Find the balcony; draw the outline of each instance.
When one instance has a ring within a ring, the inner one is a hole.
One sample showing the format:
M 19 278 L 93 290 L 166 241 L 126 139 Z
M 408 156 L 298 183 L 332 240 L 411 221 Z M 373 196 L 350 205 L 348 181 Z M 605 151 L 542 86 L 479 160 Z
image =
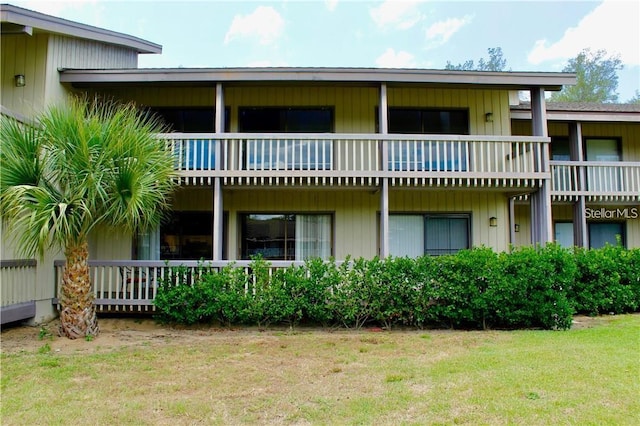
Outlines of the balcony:
M 36 309 L 35 298 L 36 300 L 36 287 L 37 283 L 36 276 L 36 261 L 32 259 L 18 259 L 16 260 L 0 260 L 0 323 L 4 324 L 10 322 L 31 318 L 35 315 Z
M 558 201 L 574 201 L 579 196 L 586 196 L 588 202 L 640 202 L 640 162 L 623 162 L 563 161 L 551 161 L 552 189 L 552 197 Z
M 550 178 L 549 172 L 545 168 L 548 138 L 523 136 L 408 135 L 352 134 L 187 134 L 171 133 L 158 136 L 167 140 L 176 160 L 176 168 L 180 173 L 181 183 L 187 185 L 210 185 L 213 177 L 220 177 L 224 185 L 310 185 L 379 186 L 381 178 L 390 178 L 391 186 L 450 186 L 511 188 L 516 187 L 536 187 L 540 180 Z

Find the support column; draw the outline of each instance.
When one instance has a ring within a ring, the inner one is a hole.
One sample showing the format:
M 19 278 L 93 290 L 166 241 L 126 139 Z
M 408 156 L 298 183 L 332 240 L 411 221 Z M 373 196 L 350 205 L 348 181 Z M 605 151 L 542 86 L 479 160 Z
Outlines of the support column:
M 509 242 L 511 246 L 515 245 L 515 197 L 509 197 L 508 200 L 509 227 L 510 231 L 509 232 Z
M 538 220 L 537 237 L 531 241 L 543 244 L 553 241 L 551 198 L 551 180 L 548 178 L 543 180 L 537 193 L 532 195 L 532 199 L 537 198 L 535 203 L 532 202 L 532 214 L 535 214 Z M 545 93 L 544 88 L 536 87 L 531 90 L 531 103 L 533 136 L 539 136 L 548 137 L 545 97 Z M 550 173 L 549 156 L 549 148 L 542 150 L 542 172 Z M 532 224 L 535 219 L 532 215 Z
M 223 201 L 220 177 L 217 176 L 213 178 L 213 224 L 212 229 L 213 233 L 212 237 L 213 245 L 213 260 L 222 260 L 223 228 Z M 221 83 L 216 83 L 216 90 L 215 115 L 215 130 L 216 134 L 220 134 L 224 132 L 224 98 L 223 87 Z M 221 169 L 222 159 L 221 141 L 219 139 L 215 141 L 215 150 L 214 167 L 217 172 Z
M 586 200 L 584 195 L 578 195 L 577 201 L 573 204 L 573 213 L 574 245 L 581 247 L 589 247 L 586 217 Z M 571 161 L 584 162 L 584 151 L 582 141 L 582 131 L 580 122 L 569 123 L 569 134 Z M 578 178 L 576 190 L 581 191 L 586 190 L 586 180 L 585 167 L 580 165 L 578 169 Z
M 380 257 L 385 258 L 389 256 L 389 210 L 388 201 L 389 183 L 387 177 L 382 177 L 382 186 L 380 202 Z M 380 134 L 384 135 L 388 134 L 388 115 L 387 92 L 387 87 L 386 83 L 381 83 L 380 90 L 379 115 L 379 128 Z M 388 142 L 384 136 L 379 146 L 382 162 L 380 170 L 384 171 L 388 171 Z

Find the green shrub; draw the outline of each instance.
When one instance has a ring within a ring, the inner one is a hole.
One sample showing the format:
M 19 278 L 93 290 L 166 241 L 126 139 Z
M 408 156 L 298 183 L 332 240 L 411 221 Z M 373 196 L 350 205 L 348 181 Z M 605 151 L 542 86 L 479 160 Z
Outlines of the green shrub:
M 589 249 L 577 248 L 575 256 L 578 269 L 578 275 L 570 297 L 574 300 L 576 312 L 591 315 L 606 313 L 616 314 L 637 311 L 640 306 L 640 249 L 627 250 L 619 246 L 608 245 L 603 248 L 597 249 Z
M 187 324 L 216 321 L 227 325 L 237 324 L 264 325 L 286 323 L 293 327 L 302 322 L 326 325 L 337 324 L 350 328 L 359 328 L 368 323 L 374 323 L 389 329 L 398 325 L 426 326 L 430 325 L 471 328 L 504 327 L 540 327 L 548 329 L 565 329 L 571 327 L 573 312 L 595 314 L 605 312 L 619 313 L 637 311 L 640 306 L 640 250 L 626 250 L 620 247 L 607 247 L 597 250 L 577 249 L 571 252 L 552 243 L 542 247 L 524 247 L 508 253 L 495 254 L 490 248 L 478 248 L 440 257 L 423 256 L 417 259 L 399 258 L 347 260 L 339 265 L 332 259 L 327 262 L 317 259 L 308 260 L 304 265 L 272 270 L 269 263 L 261 258 L 254 258 L 248 268 L 239 268 L 231 264 L 219 270 L 200 265 L 195 271 L 184 267 L 171 268 L 161 282 L 155 302 L 159 320 Z
M 543 248 L 525 247 L 516 250 L 509 254 L 501 254 L 504 270 L 504 290 L 500 305 L 494 303 L 494 309 L 502 309 L 496 319 L 499 325 L 502 320 L 506 326 L 521 327 L 542 327 L 548 329 L 566 329 L 571 327 L 573 307 L 567 296 L 576 278 L 576 266 L 572 253 L 556 244 L 549 244 Z

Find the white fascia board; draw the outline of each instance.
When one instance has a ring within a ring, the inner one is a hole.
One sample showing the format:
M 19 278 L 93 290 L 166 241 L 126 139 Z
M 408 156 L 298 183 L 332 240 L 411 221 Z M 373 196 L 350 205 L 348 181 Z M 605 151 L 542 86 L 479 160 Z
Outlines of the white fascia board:
M 409 83 L 443 85 L 455 84 L 462 85 L 476 85 L 525 90 L 535 87 L 541 87 L 551 91 L 560 90 L 563 85 L 575 84 L 575 75 L 564 73 L 505 72 L 454 71 L 444 70 L 421 70 L 399 69 L 395 70 L 364 68 L 232 68 L 226 69 L 194 68 L 164 69 L 96 70 L 62 70 L 60 81 L 64 83 L 175 83 L 232 82 L 322 82 L 377 83 L 404 84 Z
M 31 27 L 35 30 L 96 41 L 108 44 L 112 44 L 127 47 L 135 50 L 139 53 L 161 53 L 163 49 L 161 45 L 126 34 L 108 30 L 63 19 L 21 8 L 11 5 L 0 5 L 0 21 L 23 26 L 27 28 Z

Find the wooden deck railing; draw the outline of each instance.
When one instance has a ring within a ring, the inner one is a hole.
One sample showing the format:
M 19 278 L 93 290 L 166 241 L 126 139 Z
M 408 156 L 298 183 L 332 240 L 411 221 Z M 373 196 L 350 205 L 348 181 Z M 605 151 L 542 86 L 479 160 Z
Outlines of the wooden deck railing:
M 584 195 L 591 201 L 640 201 L 640 162 L 599 162 L 585 161 L 581 162 L 573 161 L 551 161 L 552 191 L 552 196 L 569 200 L 578 196 Z
M 0 315 L 2 324 L 9 322 L 22 320 L 33 317 L 35 313 L 36 277 L 36 268 L 37 264 L 35 260 L 21 259 L 17 260 L 0 260 Z
M 339 185 L 378 185 L 381 177 L 393 178 L 392 184 L 420 185 L 431 184 L 481 186 L 531 186 L 536 184 L 536 180 L 549 178 L 547 146 L 550 138 L 521 136 L 413 135 L 344 134 L 187 134 L 171 133 L 158 136 L 167 140 L 176 159 L 176 169 L 180 171 L 183 184 L 210 184 L 213 177 L 222 177 L 224 184 L 245 185 L 286 184 Z
M 97 311 L 148 312 L 156 311 L 153 302 L 157 294 L 159 284 L 166 278 L 170 276 L 169 272 L 170 268 L 179 266 L 184 267 L 187 280 L 192 284 L 194 279 L 208 269 L 218 270 L 232 263 L 236 267 L 243 268 L 246 274 L 250 274 L 250 261 L 206 261 L 202 262 L 194 261 L 141 261 L 119 260 L 115 261 L 89 261 L 91 280 Z M 53 303 L 59 302 L 64 261 L 55 261 L 54 266 L 56 270 L 56 298 Z M 270 261 L 269 274 L 280 268 L 286 268 L 293 264 L 300 265 L 304 262 L 286 261 Z M 252 291 L 247 287 L 246 291 Z

